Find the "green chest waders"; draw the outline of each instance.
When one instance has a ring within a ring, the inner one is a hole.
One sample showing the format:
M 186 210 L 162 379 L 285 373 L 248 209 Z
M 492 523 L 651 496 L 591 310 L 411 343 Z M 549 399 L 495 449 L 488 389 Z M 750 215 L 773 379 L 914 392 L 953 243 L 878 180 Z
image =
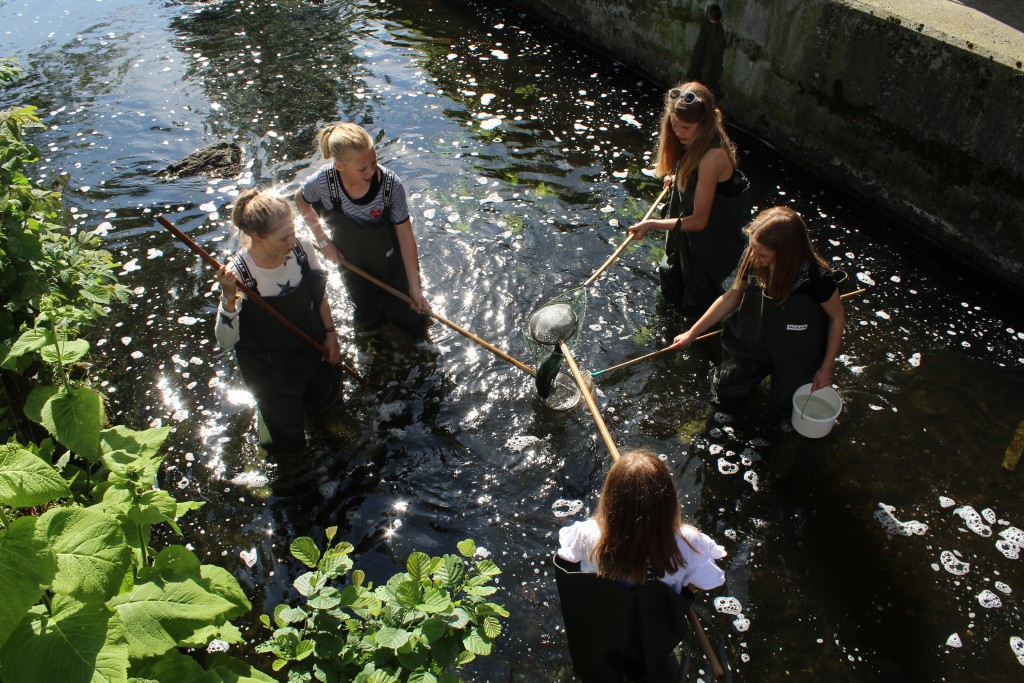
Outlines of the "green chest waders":
M 725 404 L 747 399 L 766 376 L 771 375 L 770 412 L 781 415 L 790 413 L 792 393 L 801 385 L 811 381 L 823 358 L 827 337 L 828 318 L 821 306 L 806 294 L 792 294 L 781 305 L 766 296 L 763 289 L 749 280 L 739 307 L 725 322 L 722 341 L 723 361 L 717 385 L 718 398 Z
M 702 231 L 682 231 L 678 223 L 666 234 L 665 255 L 659 267 L 659 277 L 663 294 L 667 300 L 680 307 L 702 313 L 725 291 L 723 283 L 733 271 L 746 244 L 742 229 L 750 219 L 751 207 L 750 181 L 737 169 L 731 180 L 717 185 L 707 223 Z M 673 188 L 667 215 L 672 218 L 692 215 L 698 173 L 692 173 L 683 192 Z
M 336 368 L 326 365 L 312 348 L 260 307 L 245 304 L 238 315 L 239 339 L 234 348 L 243 380 L 256 400 L 271 440 L 265 447 L 271 452 L 292 452 L 305 446 L 304 423 L 305 412 L 317 413 L 326 410 L 337 398 L 340 392 L 340 374 Z M 265 301 L 318 342 L 323 342 L 326 337 L 318 310 L 325 294 L 326 278 L 324 272 L 310 269 L 305 253 L 296 245 L 295 252 L 302 269 L 302 279 L 297 286 L 278 296 L 264 297 Z M 243 260 L 236 256 L 233 262 L 240 278 L 256 292 L 256 284 Z

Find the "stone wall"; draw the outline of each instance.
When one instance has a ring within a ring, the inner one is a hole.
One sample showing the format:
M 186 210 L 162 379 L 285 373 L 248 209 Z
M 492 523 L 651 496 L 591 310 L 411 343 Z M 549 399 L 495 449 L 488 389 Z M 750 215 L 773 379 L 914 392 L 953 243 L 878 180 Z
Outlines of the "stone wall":
M 963 43 L 925 25 L 913 25 L 865 3 L 847 0 L 719 0 L 720 22 L 709 21 L 707 0 L 506 0 L 510 3 L 666 86 L 690 77 L 716 87 L 728 120 L 768 141 L 785 155 L 859 197 L 1019 291 L 1024 291 L 1024 78 L 1019 61 Z

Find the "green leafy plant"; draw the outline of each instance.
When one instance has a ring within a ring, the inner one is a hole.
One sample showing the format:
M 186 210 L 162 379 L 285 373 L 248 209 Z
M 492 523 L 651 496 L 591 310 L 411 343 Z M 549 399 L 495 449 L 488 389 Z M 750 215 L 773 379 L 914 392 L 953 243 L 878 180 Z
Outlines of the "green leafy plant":
M 89 342 L 81 336 L 128 290 L 116 282 L 112 255 L 99 248 L 99 236 L 65 229 L 59 224 L 64 215 L 59 190 L 40 188 L 24 174 L 25 166 L 38 160 L 38 150 L 23 140 L 23 131 L 39 126 L 32 106 L 0 111 L 0 283 L 5 295 L 0 305 L 0 374 L 4 398 L 0 410 L 0 612 L 0 680 L 7 683 L 175 680 L 207 683 L 274 680 L 241 661 L 218 651 L 206 658 L 205 667 L 183 650 L 241 642 L 242 634 L 230 621 L 252 610 L 235 577 L 222 568 L 204 564 L 184 545 L 151 548 L 152 527 L 164 523 L 180 535 L 178 519 L 201 504 L 178 501 L 156 485 L 167 428 L 138 431 L 110 423 L 103 396 L 90 385 Z M 0 83 L 17 78 L 17 65 L 0 60 Z
M 314 541 L 307 537 L 297 538 L 291 547 L 292 554 L 310 570 L 295 580 L 295 588 L 305 599 L 305 606 L 278 605 L 273 614 L 273 626 L 267 614 L 260 619 L 274 634 L 256 649 L 275 655 L 274 671 L 289 667 L 288 682 L 321 681 L 353 681 L 357 683 L 451 683 L 462 680 L 455 671 L 478 656 L 489 655 L 502 629 L 499 618 L 509 616 L 505 609 L 489 599 L 498 589 L 490 583 L 501 571 L 490 559 L 476 559 L 477 547 L 471 539 L 456 544 L 459 554 L 434 557 L 415 551 L 407 560 L 406 571 L 392 576 L 386 584 L 373 588 L 361 570 L 353 570 L 352 546 L 345 542 L 333 543 L 336 527 L 327 529 L 327 549 L 322 553 Z

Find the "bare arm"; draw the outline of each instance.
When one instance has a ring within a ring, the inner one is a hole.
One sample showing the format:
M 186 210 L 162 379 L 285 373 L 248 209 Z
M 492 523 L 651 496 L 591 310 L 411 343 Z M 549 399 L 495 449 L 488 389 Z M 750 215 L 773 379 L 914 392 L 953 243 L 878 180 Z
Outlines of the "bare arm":
M 330 242 L 330 238 L 319 216 L 311 204 L 304 199 L 301 188 L 295 192 L 294 200 L 299 213 L 302 217 L 304 222 L 313 234 L 313 242 L 321 251 L 326 259 L 337 264 L 343 256 L 334 244 Z M 326 243 L 323 247 L 319 245 Z
M 400 250 L 409 284 L 409 294 L 413 301 L 412 308 L 420 313 L 425 313 L 430 307 L 421 290 L 420 271 L 418 253 L 415 237 L 411 225 L 411 218 L 395 225 L 396 234 L 399 244 Z
M 832 373 L 835 359 L 839 353 L 845 320 L 845 313 L 837 290 L 828 300 L 821 305 L 829 319 L 825 354 L 821 365 L 814 375 L 811 388 L 811 392 L 832 385 Z
M 681 231 L 701 231 L 706 227 L 714 199 L 717 183 L 728 180 L 734 170 L 731 161 L 725 151 L 717 147 L 708 151 L 702 158 L 699 165 L 697 182 L 695 190 L 693 214 L 682 218 L 652 219 L 634 224 L 628 229 L 641 239 L 650 229 L 672 230 L 679 221 Z
M 741 283 L 722 294 L 694 324 L 690 329 L 676 337 L 669 348 L 686 348 L 704 332 L 721 321 L 739 306 L 746 286 L 745 283 Z

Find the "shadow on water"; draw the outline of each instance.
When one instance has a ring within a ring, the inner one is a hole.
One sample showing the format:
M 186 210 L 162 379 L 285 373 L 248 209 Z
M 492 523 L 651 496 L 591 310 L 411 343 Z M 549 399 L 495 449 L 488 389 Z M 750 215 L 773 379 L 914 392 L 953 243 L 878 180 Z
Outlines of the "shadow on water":
M 345 357 L 372 381 L 367 388 L 346 381 L 345 402 L 312 427 L 312 446 L 299 457 L 272 459 L 257 447 L 255 411 L 230 355 L 215 348 L 211 273 L 153 222 L 162 212 L 220 258 L 235 247 L 226 216 L 240 187 L 274 182 L 288 194 L 320 164 L 313 137 L 320 124 L 340 118 L 361 121 L 377 140 L 382 161 L 401 175 L 409 191 L 428 297 L 436 310 L 522 360 L 530 360 L 521 327 L 540 303 L 582 283 L 611 252 L 658 191 L 649 175 L 662 89 L 513 12 L 484 2 L 179 2 L 62 0 L 60 14 L 7 0 L 0 54 L 23 57 L 30 77 L 8 96 L 38 105 L 48 129 L 39 133 L 44 181 L 67 171 L 72 179 L 65 196 L 74 230 L 101 230 L 138 298 L 114 312 L 94 351 L 110 406 L 136 426 L 172 426 L 163 487 L 207 504 L 185 520 L 184 533 L 199 555 L 234 571 L 260 612 L 290 598 L 297 569 L 287 550 L 291 539 L 336 525 L 374 582 L 391 575 L 413 549 L 439 555 L 471 536 L 502 566 L 502 599 L 513 615 L 494 656 L 473 662 L 470 680 L 570 680 L 554 579 L 546 568 L 559 526 L 592 514 L 609 458 L 585 408 L 552 412 L 535 397 L 532 378 L 437 323 L 425 341 L 355 335 L 338 273 L 328 283 Z M 715 340 L 604 375 L 597 382 L 599 405 L 620 448 L 643 446 L 663 455 L 677 477 L 685 514 L 726 546 L 728 584 L 697 601 L 709 633 L 730 666 L 729 680 L 1010 680 L 1021 670 L 1007 642 L 1021 632 L 1021 561 L 1010 557 L 999 533 L 1024 526 L 1019 473 L 1001 470 L 1002 453 L 1024 415 L 1024 325 L 1017 302 L 885 218 L 803 171 L 749 135 L 736 131 L 743 168 L 754 184 L 758 207 L 784 203 L 804 213 L 822 255 L 851 276 L 843 289 L 869 288 L 846 302 L 848 327 L 834 378 L 847 404 L 834 431 L 822 440 L 806 440 L 761 416 L 763 401 L 731 414 L 712 404 L 708 373 L 721 357 Z M 590 290 L 584 333 L 574 353 L 584 369 L 599 369 L 666 345 L 689 321 L 655 302 L 657 239 L 632 245 Z M 160 168 L 217 139 L 236 138 L 245 149 L 245 171 L 238 179 L 155 179 Z M 709 680 L 690 645 L 685 680 Z M 261 636 L 252 622 L 244 626 L 250 643 Z

